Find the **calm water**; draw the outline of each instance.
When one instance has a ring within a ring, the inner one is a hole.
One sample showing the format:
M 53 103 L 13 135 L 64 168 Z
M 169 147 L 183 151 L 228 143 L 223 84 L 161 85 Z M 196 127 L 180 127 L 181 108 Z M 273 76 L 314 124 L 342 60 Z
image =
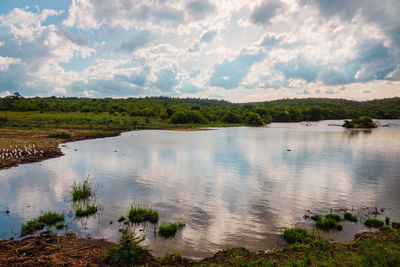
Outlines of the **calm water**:
M 399 222 L 400 215 L 400 120 L 380 122 L 391 123 L 391 127 L 382 127 L 371 131 L 349 130 L 329 125 L 340 121 L 326 121 L 308 126 L 303 123 L 275 123 L 263 128 L 237 127 L 194 132 L 166 131 L 141 131 L 125 133 L 118 137 L 83 141 L 65 144 L 63 157 L 0 171 L 0 238 L 18 237 L 21 223 L 40 215 L 43 211 L 53 210 L 66 213 L 72 229 L 82 236 L 102 237 L 112 240 L 118 240 L 120 227 L 116 221 L 120 215 L 126 215 L 131 203 L 155 207 L 161 212 L 160 223 L 184 219 L 186 227 L 174 238 L 166 240 L 153 236 L 153 225 L 136 227 L 137 234 L 146 233 L 146 241 L 157 255 L 176 250 L 186 256 L 197 257 L 209 256 L 219 249 L 234 246 L 245 246 L 253 250 L 270 249 L 282 242 L 279 236 L 282 228 L 297 225 L 311 226 L 313 222 L 304 220 L 303 216 L 309 211 L 317 213 L 327 213 L 330 209 L 353 208 L 357 210 L 367 207 L 386 207 L 386 214 Z M 79 221 L 73 221 L 70 191 L 74 181 L 83 179 L 88 174 L 95 179 L 96 197 L 105 209 L 97 216 Z M 336 239 L 343 240 L 351 239 L 355 231 L 363 230 L 362 226 L 344 222 L 344 231 L 333 235 Z

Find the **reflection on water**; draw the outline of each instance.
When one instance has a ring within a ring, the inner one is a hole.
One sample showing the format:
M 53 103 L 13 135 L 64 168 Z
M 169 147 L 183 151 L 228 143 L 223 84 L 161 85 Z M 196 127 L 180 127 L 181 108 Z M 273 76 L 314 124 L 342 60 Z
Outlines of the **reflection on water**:
M 157 256 L 168 250 L 179 250 L 183 255 L 198 257 L 209 256 L 218 249 L 234 246 L 245 246 L 253 250 L 270 249 L 276 246 L 281 229 L 296 224 L 311 225 L 302 218 L 307 211 L 326 213 L 329 209 L 375 207 L 387 207 L 393 220 L 400 220 L 400 127 L 400 121 L 390 121 L 392 127 L 382 127 L 371 131 L 359 130 L 348 130 L 327 124 L 341 124 L 337 121 L 326 121 L 307 126 L 301 123 L 275 123 L 263 128 L 238 127 L 195 132 L 159 131 L 141 131 L 126 133 L 116 137 L 69 143 L 63 150 L 66 156 L 37 163 L 0 171 L 0 238 L 6 238 L 19 234 L 20 224 L 39 215 L 41 211 L 54 210 L 70 214 L 70 191 L 74 181 L 81 179 L 89 174 L 96 179 L 97 197 L 104 209 L 98 216 L 75 223 L 78 234 L 117 240 L 119 236 L 117 219 L 122 215 L 126 215 L 131 203 L 152 206 L 160 210 L 160 223 L 183 219 L 187 225 L 175 238 L 164 240 L 154 236 L 152 226 L 138 226 L 136 231 L 145 230 L 147 241 Z M 352 237 L 344 232 L 336 234 L 336 238 L 344 240 Z M 344 228 L 353 229 L 355 225 L 345 224 Z M 6 214 L 5 209 L 10 209 L 10 214 Z

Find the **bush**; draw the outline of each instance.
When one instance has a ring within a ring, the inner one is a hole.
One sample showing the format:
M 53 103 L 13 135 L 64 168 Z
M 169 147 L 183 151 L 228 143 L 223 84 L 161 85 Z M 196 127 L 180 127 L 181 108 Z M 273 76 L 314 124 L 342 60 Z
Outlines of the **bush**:
M 67 133 L 63 132 L 58 132 L 56 133 L 52 133 L 48 135 L 48 137 L 53 138 L 59 138 L 66 139 L 71 138 L 71 135 Z
M 250 112 L 249 112 L 246 117 L 246 123 L 251 126 L 261 126 L 263 125 L 263 121 L 261 117 L 258 113 Z
M 357 222 L 358 220 L 358 219 L 357 215 L 353 214 L 350 212 L 345 212 L 344 215 L 344 219 L 352 222 Z
M 367 116 L 361 116 L 360 118 L 351 120 L 352 121 L 346 120 L 342 126 L 346 128 L 377 128 L 376 122 L 375 124 L 372 119 L 373 118 L 371 118 Z
M 315 224 L 318 229 L 324 230 L 328 230 L 337 229 L 337 227 L 338 225 L 336 220 L 330 218 L 326 218 L 323 220 L 317 220 Z
M 392 228 L 395 229 L 400 229 L 400 222 L 392 222 Z
M 224 114 L 221 120 L 223 121 L 221 122 L 228 123 L 241 123 L 241 121 L 240 117 L 236 114 L 232 112 L 228 112 Z
M 363 223 L 368 227 L 373 227 L 378 228 L 383 226 L 384 224 L 384 222 L 380 220 L 373 218 L 369 218 Z
M 107 264 L 124 265 L 139 265 L 145 263 L 147 259 L 151 258 L 150 251 L 147 247 L 140 244 L 144 239 L 144 237 L 138 239 L 133 232 L 128 228 L 123 228 L 122 231 L 122 235 L 118 243 L 106 250 L 106 254 L 103 258 L 103 262 Z
M 284 232 L 284 239 L 290 244 L 297 243 L 295 242 L 303 243 L 307 242 L 313 239 L 314 239 L 314 235 L 308 232 L 306 229 L 302 228 L 291 228 L 289 229 L 285 229 Z

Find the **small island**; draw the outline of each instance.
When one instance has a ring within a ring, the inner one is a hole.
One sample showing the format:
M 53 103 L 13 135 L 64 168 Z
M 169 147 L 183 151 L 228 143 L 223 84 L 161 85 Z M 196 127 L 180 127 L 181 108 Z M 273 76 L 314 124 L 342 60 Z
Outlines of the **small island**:
M 378 126 L 372 119 L 371 117 L 366 116 L 362 116 L 357 119 L 347 120 L 346 119 L 342 127 L 349 128 L 364 128 L 368 129 L 373 128 L 377 128 Z

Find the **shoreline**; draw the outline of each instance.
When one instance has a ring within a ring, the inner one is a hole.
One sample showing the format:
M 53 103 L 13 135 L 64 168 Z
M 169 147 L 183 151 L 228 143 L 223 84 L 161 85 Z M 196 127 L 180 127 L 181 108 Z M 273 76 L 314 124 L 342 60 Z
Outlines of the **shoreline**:
M 243 247 L 230 248 L 216 252 L 213 256 L 197 260 L 182 257 L 179 252 L 169 253 L 162 257 L 149 256 L 143 264 L 149 266 L 201 266 L 218 265 L 251 266 L 255 265 L 280 266 L 285 266 L 294 262 L 301 263 L 306 260 L 307 265 L 320 265 L 319 258 L 322 263 L 344 263 L 357 263 L 364 257 L 352 259 L 352 255 L 370 253 L 376 257 L 374 253 L 381 252 L 382 247 L 393 250 L 395 260 L 400 247 L 400 230 L 389 229 L 382 229 L 376 232 L 365 232 L 355 235 L 354 240 L 349 242 L 322 241 L 316 240 L 309 243 L 296 243 L 277 250 L 252 252 Z M 41 266 L 45 265 L 58 266 L 70 265 L 75 266 L 108 266 L 102 260 L 106 250 L 116 244 L 104 239 L 81 238 L 69 233 L 58 236 L 49 232 L 43 232 L 35 236 L 29 237 L 19 240 L 0 240 L 0 266 Z M 372 243 L 376 245 L 365 250 L 365 245 L 369 246 Z M 373 252 L 374 248 L 378 250 Z

